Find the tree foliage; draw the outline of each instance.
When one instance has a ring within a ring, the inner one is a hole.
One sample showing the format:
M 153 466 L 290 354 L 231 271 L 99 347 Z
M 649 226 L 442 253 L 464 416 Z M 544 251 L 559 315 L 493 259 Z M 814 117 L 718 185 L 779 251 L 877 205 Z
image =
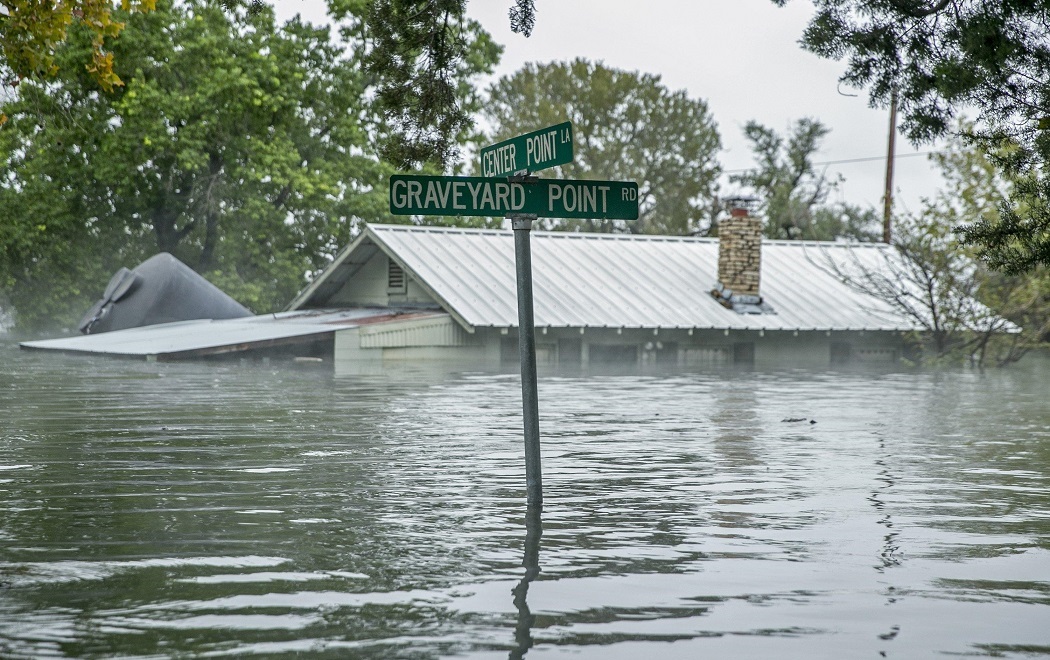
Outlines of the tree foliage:
M 569 120 L 574 125 L 574 162 L 541 173 L 556 178 L 633 180 L 639 183 L 640 218 L 637 222 L 614 224 L 607 221 L 561 222 L 559 226 L 609 231 L 623 229 L 640 233 L 690 234 L 697 231 L 715 194 L 720 167 L 716 159 L 721 143 L 714 121 L 704 101 L 689 98 L 684 91 L 670 91 L 661 84 L 659 76 L 623 71 L 581 59 L 566 63 L 529 64 L 512 75 L 504 77 L 490 87 L 484 113 L 493 128 L 489 143 Z
M 534 0 L 515 0 L 515 3 L 509 11 L 510 21 L 512 32 L 524 34 L 526 37 L 530 36 L 535 24 L 535 11 Z
M 1045 172 L 1037 169 L 1026 169 L 1024 174 L 1018 174 L 1009 199 L 1002 202 L 998 214 L 965 224 L 958 225 L 957 230 L 963 237 L 964 242 L 976 248 L 976 253 L 993 268 L 1014 275 L 1050 265 L 1050 181 Z M 1016 173 L 1017 169 L 1008 167 L 1007 172 Z
M 834 272 L 850 285 L 885 301 L 926 330 L 926 360 L 951 362 L 966 359 L 977 366 L 1009 364 L 1021 358 L 1026 352 L 1047 339 L 1050 328 L 1050 275 L 1044 267 L 1022 275 L 1008 275 L 988 269 L 968 246 L 962 245 L 952 228 L 961 223 L 995 219 L 1015 182 L 1002 178 L 988 154 L 957 139 L 934 158 L 944 176 L 946 185 L 934 198 L 925 200 L 920 214 L 897 219 L 896 254 L 876 269 L 858 262 L 832 265 Z
M 846 60 L 847 68 L 841 81 L 857 88 L 869 88 L 872 105 L 887 105 L 895 92 L 903 121 L 902 128 L 914 142 L 925 142 L 953 132 L 953 117 L 968 109 L 977 109 L 977 129 L 967 132 L 968 138 L 994 154 L 1005 142 L 1014 145 L 1012 151 L 995 156 L 1000 173 L 1010 178 L 1021 176 L 1002 214 L 996 219 L 969 225 L 962 237 L 995 267 L 1017 272 L 1050 263 L 1050 185 L 1044 176 L 1050 161 L 1050 0 L 813 0 L 817 11 L 802 38 L 802 46 L 824 57 Z M 788 0 L 772 0 L 782 6 Z
M 0 136 L 0 273 L 21 329 L 31 330 L 55 322 L 68 326 L 119 266 L 132 266 L 157 251 L 169 251 L 249 306 L 262 311 L 283 305 L 303 284 L 303 273 L 320 267 L 349 237 L 354 218 L 381 215 L 386 168 L 370 156 L 364 78 L 325 30 L 294 21 L 277 27 L 271 11 L 228 11 L 201 1 L 175 6 L 164 3 L 152 13 L 127 16 L 128 26 L 114 47 L 116 68 L 126 85 L 110 94 L 100 93 L 96 81 L 77 65 L 90 56 L 90 35 L 77 30 L 55 54 L 61 71 L 49 82 L 25 81 L 17 99 L 4 109 L 12 118 Z
M 1025 273 L 1004 273 L 989 267 L 978 260 L 982 251 L 962 243 L 953 247 L 961 254 L 975 264 L 976 298 L 1000 317 L 1008 320 L 1020 328 L 1019 332 L 1003 334 L 1001 325 L 974 326 L 975 338 L 971 351 L 971 359 L 978 364 L 990 363 L 1000 365 L 1015 361 L 1031 349 L 1050 338 L 1050 272 L 1047 268 L 1035 265 Z M 925 202 L 923 212 L 928 221 L 939 227 L 949 228 L 963 225 L 998 224 L 1001 213 L 1014 211 L 1007 199 L 1018 199 L 1017 190 L 1030 180 L 1026 177 L 1003 177 L 995 163 L 1002 158 L 960 138 L 950 142 L 945 150 L 932 156 L 943 176 L 945 185 L 933 199 Z M 965 134 L 973 129 L 969 123 L 959 122 L 958 133 Z
M 918 141 L 943 136 L 953 128 L 955 113 L 968 106 L 979 109 L 978 122 L 1010 131 L 1030 145 L 1046 137 L 1047 126 L 1039 126 L 1048 114 L 1047 82 L 1050 78 L 1050 42 L 1046 40 L 1047 20 L 1050 16 L 1050 2 L 1045 0 L 813 0 L 817 11 L 802 38 L 802 45 L 818 55 L 848 62 L 842 81 L 856 88 L 869 87 L 872 101 L 886 106 L 895 90 L 905 132 Z M 788 0 L 773 0 L 781 6 Z
M 113 0 L 4 0 L 0 5 L 4 11 L 0 12 L 0 61 L 6 84 L 15 84 L 23 78 L 44 79 L 57 75 L 59 68 L 55 52 L 66 39 L 71 28 L 82 28 L 90 34 L 90 59 L 83 65 L 102 88 L 108 91 L 124 83 L 113 69 L 113 53 L 106 50 L 106 40 L 116 38 L 125 26 L 124 22 L 113 19 Z M 135 11 L 151 11 L 155 6 L 155 0 L 121 0 L 121 8 L 124 12 Z
M 489 72 L 501 50 L 475 22 L 465 18 L 466 0 L 371 0 L 363 26 L 370 45 L 364 60 L 368 71 L 377 82 L 376 98 L 391 128 L 379 144 L 382 156 L 401 169 L 418 169 L 427 163 L 446 170 L 458 159 L 458 146 L 473 130 L 472 113 L 478 109 L 471 89 L 463 81 L 476 71 Z M 528 22 L 532 14 L 523 14 L 519 20 Z M 346 0 L 334 0 L 335 5 L 345 4 Z
M 795 122 L 786 136 L 754 121 L 749 121 L 745 126 L 744 132 L 755 158 L 756 167 L 746 172 L 732 175 L 730 180 L 755 193 L 759 199 L 759 213 L 766 221 L 765 232 L 770 238 L 783 239 L 832 240 L 841 238 L 864 241 L 877 240 L 875 211 L 846 204 L 827 204 L 827 199 L 839 182 L 829 178 L 813 164 L 813 158 L 830 129 L 814 118 L 804 118 Z
M 359 219 L 386 218 L 386 184 L 393 167 L 376 157 L 376 145 L 392 129 L 377 110 L 371 91 L 375 81 L 362 69 L 368 8 L 362 0 L 344 0 L 338 8 L 345 28 L 342 38 L 296 19 L 278 26 L 271 9 L 252 0 L 160 2 L 152 13 L 113 12 L 127 26 L 112 46 L 114 71 L 125 83 L 108 93 L 83 65 L 92 58 L 93 32 L 75 24 L 54 53 L 57 71 L 52 79 L 25 79 L 12 100 L 0 107 L 11 119 L 0 133 L 0 293 L 15 310 L 19 329 L 30 331 L 50 326 L 69 327 L 98 294 L 113 271 L 161 251 L 170 252 L 248 306 L 260 312 L 281 307 L 305 282 L 304 275 L 322 268 L 350 238 Z M 468 78 L 491 67 L 497 54 L 486 34 L 474 25 L 469 49 L 453 81 L 459 103 L 467 108 L 476 93 Z

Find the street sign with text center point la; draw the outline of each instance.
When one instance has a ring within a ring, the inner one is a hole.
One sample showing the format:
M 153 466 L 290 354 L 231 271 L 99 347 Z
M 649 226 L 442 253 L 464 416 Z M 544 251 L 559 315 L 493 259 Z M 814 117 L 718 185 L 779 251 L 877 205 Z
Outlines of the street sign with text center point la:
M 389 195 L 390 212 L 395 215 L 435 215 L 505 217 L 509 215 L 532 215 L 545 218 L 562 218 L 636 220 L 639 212 L 637 183 L 633 182 L 539 179 L 525 183 L 498 177 L 462 177 L 407 175 L 393 175 L 390 180 Z
M 486 177 L 504 176 L 521 172 L 533 172 L 572 162 L 574 157 L 572 122 L 564 122 L 559 124 L 521 135 L 495 144 L 482 149 L 480 154 L 482 175 Z

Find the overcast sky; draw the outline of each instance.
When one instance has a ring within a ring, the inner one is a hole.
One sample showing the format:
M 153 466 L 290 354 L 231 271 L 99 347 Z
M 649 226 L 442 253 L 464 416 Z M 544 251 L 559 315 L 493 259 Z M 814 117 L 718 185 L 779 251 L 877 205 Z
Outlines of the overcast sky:
M 797 119 L 814 116 L 832 129 L 817 157 L 818 162 L 872 158 L 865 162 L 827 165 L 829 175 L 841 174 L 845 178 L 834 198 L 882 209 L 889 117 L 887 109 L 869 109 L 867 94 L 840 87 L 837 82 L 844 65 L 805 52 L 796 44 L 813 10 L 809 0 L 792 0 L 782 9 L 765 0 L 536 0 L 537 22 L 531 38 L 511 33 L 507 12 L 513 0 L 473 0 L 468 3 L 468 14 L 479 21 L 506 50 L 495 75 L 510 75 L 527 62 L 567 61 L 580 56 L 616 68 L 660 75 L 670 90 L 685 89 L 690 97 L 705 99 L 720 130 L 724 148 L 721 158 L 725 170 L 743 169 L 754 165 L 741 129 L 752 118 L 783 133 Z M 916 148 L 899 136 L 894 181 L 898 201 L 918 212 L 920 197 L 933 195 L 941 180 L 926 156 L 907 155 L 932 150 L 929 145 Z M 301 9 L 305 17 L 318 21 L 317 0 L 276 0 L 282 17 Z

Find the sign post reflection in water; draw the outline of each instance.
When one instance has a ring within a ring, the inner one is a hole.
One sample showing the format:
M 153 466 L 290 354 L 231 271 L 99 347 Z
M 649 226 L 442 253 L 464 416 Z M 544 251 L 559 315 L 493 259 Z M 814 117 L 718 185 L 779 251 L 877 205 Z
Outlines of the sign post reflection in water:
M 528 506 L 526 516 L 526 534 L 524 548 L 523 565 L 527 572 L 512 590 L 514 604 L 518 612 L 518 619 L 515 628 L 515 640 L 516 646 L 510 653 L 510 660 L 521 660 L 535 643 L 530 632 L 535 621 L 527 602 L 529 584 L 539 575 L 539 552 L 542 533 L 541 511 L 539 506 Z

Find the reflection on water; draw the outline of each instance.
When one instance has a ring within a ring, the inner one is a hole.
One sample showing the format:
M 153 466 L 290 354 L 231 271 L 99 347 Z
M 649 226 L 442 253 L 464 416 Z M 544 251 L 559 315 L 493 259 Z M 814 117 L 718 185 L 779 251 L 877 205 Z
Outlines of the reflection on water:
M 946 654 L 997 657 L 1050 655 L 1050 411 L 1045 394 L 1050 377 L 1041 366 L 987 373 L 833 372 L 547 375 L 540 382 L 545 492 L 544 511 L 526 511 L 519 384 L 514 374 L 404 372 L 340 380 L 312 370 L 85 360 L 26 353 L 0 346 L 0 658 L 301 656 L 373 658 L 918 657 Z
M 523 566 L 525 570 L 521 579 L 512 591 L 514 604 L 518 611 L 518 618 L 515 630 L 515 640 L 516 646 L 511 652 L 509 657 L 513 660 L 522 658 L 534 644 L 531 629 L 535 622 L 535 618 L 528 606 L 527 599 L 529 585 L 540 573 L 539 559 L 540 541 L 542 534 L 541 505 L 528 505 L 525 520 L 526 529 L 525 536 Z

